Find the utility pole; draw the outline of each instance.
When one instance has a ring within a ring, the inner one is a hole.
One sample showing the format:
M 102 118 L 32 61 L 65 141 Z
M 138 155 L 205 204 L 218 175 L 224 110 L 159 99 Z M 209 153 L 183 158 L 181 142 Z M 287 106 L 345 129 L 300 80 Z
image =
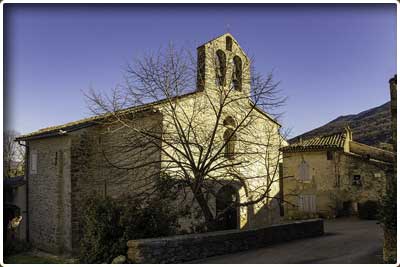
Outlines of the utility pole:
M 391 122 L 392 140 L 394 152 L 394 158 L 393 167 L 390 171 L 390 175 L 387 176 L 386 183 L 386 200 L 384 205 L 388 205 L 390 212 L 394 212 L 395 215 L 397 210 L 391 210 L 397 208 L 397 199 L 396 195 L 397 179 L 397 75 L 389 80 L 390 87 L 391 107 Z M 397 229 L 391 225 L 384 225 L 384 236 L 383 255 L 383 259 L 384 263 L 396 263 L 397 257 L 396 249 L 397 237 Z M 396 218 L 396 215 L 390 216 L 388 214 L 384 214 L 384 216 L 388 216 L 391 218 Z M 388 207 L 384 210 L 388 213 Z

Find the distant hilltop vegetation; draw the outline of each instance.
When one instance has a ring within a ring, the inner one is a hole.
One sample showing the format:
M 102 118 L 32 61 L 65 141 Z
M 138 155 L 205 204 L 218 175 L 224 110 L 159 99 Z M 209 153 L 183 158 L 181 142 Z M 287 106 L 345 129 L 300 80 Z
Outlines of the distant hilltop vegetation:
M 357 114 L 341 116 L 330 122 L 320 127 L 295 137 L 288 141 L 291 143 L 301 138 L 305 139 L 316 136 L 327 135 L 341 131 L 342 131 L 345 126 L 349 125 L 353 133 L 353 140 L 365 144 L 386 149 L 392 149 L 391 142 L 391 124 L 390 101 L 380 106 L 361 112 Z

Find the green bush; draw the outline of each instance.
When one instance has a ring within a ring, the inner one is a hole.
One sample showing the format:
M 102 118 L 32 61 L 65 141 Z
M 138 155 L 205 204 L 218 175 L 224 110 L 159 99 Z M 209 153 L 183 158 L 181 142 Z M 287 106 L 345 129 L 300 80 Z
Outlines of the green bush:
M 380 220 L 385 226 L 386 228 L 390 230 L 395 231 L 397 230 L 397 195 L 396 191 L 397 191 L 395 186 L 393 186 L 393 189 L 388 191 L 387 195 L 385 195 L 382 201 L 382 207 L 379 214 Z
M 82 229 L 82 236 L 80 244 L 80 258 L 81 262 L 86 263 L 110 262 L 114 255 L 119 255 L 124 249 L 123 241 L 121 238 L 123 234 L 123 228 L 120 222 L 120 218 L 122 210 L 116 201 L 108 197 L 104 198 L 94 196 L 87 199 L 83 208 Z
M 170 205 L 164 201 L 156 198 L 153 198 L 145 203 L 144 207 L 140 207 L 138 202 L 136 206 L 130 205 L 125 206 L 120 218 L 124 231 L 123 232 L 123 239 L 125 240 L 147 238 L 166 236 L 177 234 L 178 224 L 178 213 L 171 209 Z
M 368 200 L 368 201 L 359 204 L 358 209 L 358 215 L 360 219 L 373 220 L 374 220 L 378 219 L 378 215 L 379 205 L 377 201 L 372 201 Z
M 83 263 L 110 263 L 112 259 L 119 255 L 125 255 L 127 251 L 126 241 L 133 239 L 148 238 L 172 235 L 177 234 L 178 224 L 178 211 L 170 206 L 171 196 L 166 196 L 167 192 L 160 191 L 156 194 L 151 196 L 137 198 L 126 196 L 116 199 L 102 196 L 93 196 L 87 199 L 83 208 L 82 231 L 80 255 L 80 261 Z
M 396 263 L 397 258 L 396 251 L 397 224 L 397 193 L 396 184 L 395 182 L 391 184 L 390 189 L 384 197 L 382 201 L 382 207 L 380 211 L 379 216 L 380 222 L 384 224 L 385 239 L 384 252 L 384 263 L 388 263 L 392 264 Z

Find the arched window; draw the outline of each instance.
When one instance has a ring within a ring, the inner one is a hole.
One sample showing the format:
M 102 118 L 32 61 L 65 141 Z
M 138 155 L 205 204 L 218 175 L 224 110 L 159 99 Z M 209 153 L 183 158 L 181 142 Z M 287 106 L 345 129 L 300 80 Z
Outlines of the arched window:
M 233 65 L 232 78 L 232 82 L 235 90 L 241 91 L 242 87 L 242 62 L 240 57 L 236 56 L 233 59 Z
M 225 130 L 224 135 L 224 141 L 226 142 L 225 151 L 225 157 L 229 159 L 234 159 L 235 155 L 235 147 L 236 135 L 234 134 L 232 129 L 229 128 Z
M 218 86 L 223 86 L 225 85 L 226 67 L 226 57 L 225 53 L 221 50 L 217 50 L 216 55 L 216 81 Z
M 232 51 L 232 38 L 230 36 L 226 36 L 226 50 L 231 51 Z
M 223 124 L 224 126 L 228 128 L 232 128 L 236 127 L 236 123 L 234 119 L 230 116 L 228 116 L 224 119 Z
M 225 144 L 226 142 L 224 156 L 229 159 L 234 159 L 235 155 L 235 145 L 237 138 L 236 139 L 236 134 L 234 134 L 234 130 L 236 126 L 236 122 L 234 120 L 231 116 L 228 116 L 223 122 L 223 123 L 226 128 L 226 129 L 223 136 L 224 142 Z

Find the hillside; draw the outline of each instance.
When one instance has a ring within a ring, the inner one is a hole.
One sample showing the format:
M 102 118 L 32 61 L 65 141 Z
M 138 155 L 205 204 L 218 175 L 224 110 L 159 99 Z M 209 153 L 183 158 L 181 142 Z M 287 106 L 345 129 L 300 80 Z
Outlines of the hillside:
M 319 135 L 325 135 L 341 131 L 347 125 L 349 125 L 353 132 L 353 140 L 373 146 L 382 147 L 382 143 L 391 143 L 391 129 L 390 101 L 380 106 L 361 112 L 357 114 L 341 116 L 330 122 L 320 127 L 295 137 L 290 140 L 291 143 L 300 137 L 304 139 Z

